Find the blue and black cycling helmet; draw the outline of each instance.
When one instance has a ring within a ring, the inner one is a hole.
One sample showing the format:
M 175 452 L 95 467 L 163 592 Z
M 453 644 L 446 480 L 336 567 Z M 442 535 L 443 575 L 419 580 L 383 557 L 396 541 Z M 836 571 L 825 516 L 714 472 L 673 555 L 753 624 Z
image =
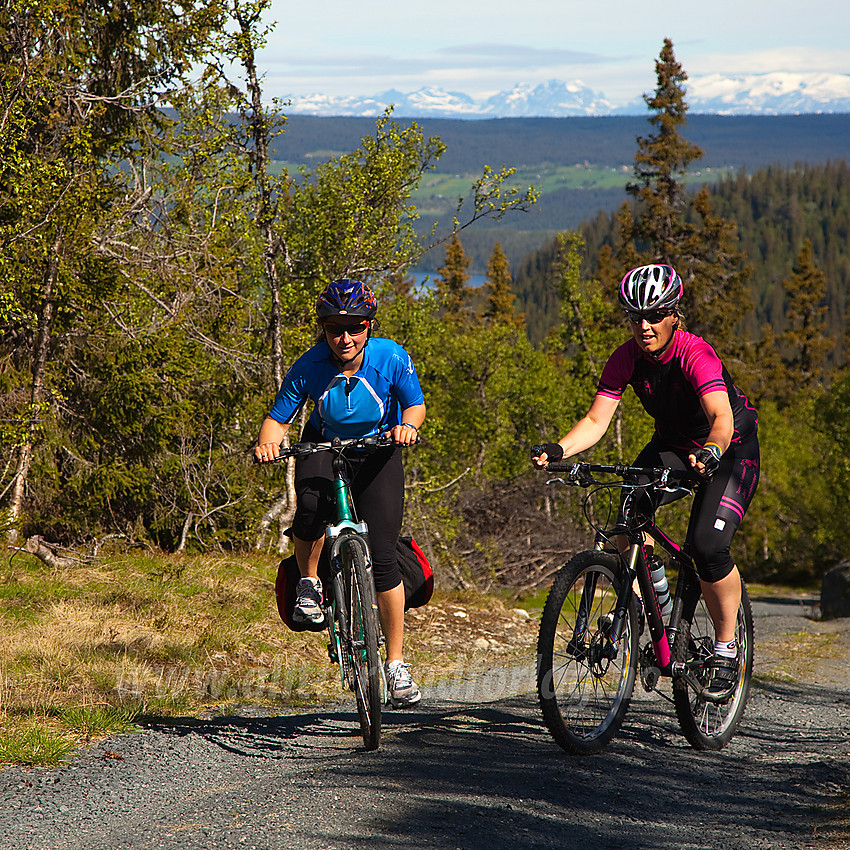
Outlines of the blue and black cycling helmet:
M 653 310 L 676 310 L 683 293 L 683 287 L 681 277 L 671 266 L 663 264 L 651 264 L 632 269 L 623 277 L 619 292 L 619 301 L 624 310 L 642 312 Z
M 373 291 L 367 285 L 356 279 L 343 278 L 332 281 L 319 296 L 316 307 L 318 318 L 322 319 L 337 316 L 352 316 L 373 319 L 377 311 L 377 301 Z

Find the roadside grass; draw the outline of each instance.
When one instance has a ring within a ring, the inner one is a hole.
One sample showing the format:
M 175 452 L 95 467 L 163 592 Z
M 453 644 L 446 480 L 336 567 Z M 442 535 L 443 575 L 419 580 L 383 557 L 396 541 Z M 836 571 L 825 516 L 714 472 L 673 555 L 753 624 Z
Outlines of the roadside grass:
M 754 670 L 754 679 L 765 683 L 776 682 L 785 683 L 819 681 L 817 661 L 841 658 L 843 650 L 836 634 L 803 631 L 797 631 L 762 641 L 759 647 L 759 653 L 763 663 Z
M 30 555 L 16 554 L 0 570 L 0 740 L 0 762 L 54 765 L 72 748 L 112 733 L 127 731 L 139 716 L 190 713 L 231 704 L 300 705 L 327 698 L 332 680 L 324 648 L 313 640 L 287 632 L 276 614 L 273 585 L 275 566 L 273 559 L 248 556 L 231 557 L 115 556 L 69 570 L 52 570 Z
M 32 556 L 17 552 L 0 566 L 0 762 L 50 766 L 62 763 L 78 748 L 92 745 L 107 736 L 130 732 L 153 717 L 224 715 L 249 705 L 288 714 L 344 698 L 338 668 L 327 661 L 326 633 L 292 633 L 279 620 L 274 599 L 275 557 L 263 555 L 191 556 L 116 553 L 71 569 L 52 570 Z M 427 687 L 444 680 L 465 681 L 494 666 L 508 666 L 518 659 L 533 665 L 538 619 L 549 587 L 516 600 L 507 593 L 447 592 L 439 588 L 427 606 L 409 611 L 406 618 L 406 655 L 420 684 Z M 752 594 L 774 595 L 778 589 L 759 586 Z
M 80 747 L 90 745 L 109 735 L 128 732 L 150 717 L 227 714 L 249 705 L 289 713 L 342 698 L 338 668 L 328 662 L 326 633 L 291 633 L 278 618 L 274 594 L 276 560 L 268 555 L 186 556 L 117 553 L 71 569 L 53 570 L 29 554 L 15 553 L 0 569 L 0 762 L 50 766 L 61 763 Z M 494 656 L 524 651 L 532 644 L 530 620 L 510 612 L 510 602 L 471 594 L 437 595 L 427 607 L 409 612 L 407 650 L 421 682 L 474 672 Z
M 33 726 L 29 728 L 5 730 L 0 741 L 0 763 L 10 763 L 43 767 L 51 767 L 64 763 L 77 746 L 74 740 L 57 734 L 40 726 Z

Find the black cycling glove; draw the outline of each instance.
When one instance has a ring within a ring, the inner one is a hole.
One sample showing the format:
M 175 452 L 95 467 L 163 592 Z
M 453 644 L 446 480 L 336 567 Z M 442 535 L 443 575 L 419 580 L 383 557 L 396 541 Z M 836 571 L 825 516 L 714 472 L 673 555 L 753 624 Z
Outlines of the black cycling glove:
M 704 468 L 703 477 L 710 479 L 719 467 L 721 454 L 719 447 L 711 443 L 701 448 L 694 452 L 694 456 L 696 461 L 703 464 Z
M 549 462 L 559 462 L 563 457 L 563 447 L 557 443 L 544 443 L 532 447 L 531 452 L 531 458 L 539 458 L 544 452 L 547 456 Z

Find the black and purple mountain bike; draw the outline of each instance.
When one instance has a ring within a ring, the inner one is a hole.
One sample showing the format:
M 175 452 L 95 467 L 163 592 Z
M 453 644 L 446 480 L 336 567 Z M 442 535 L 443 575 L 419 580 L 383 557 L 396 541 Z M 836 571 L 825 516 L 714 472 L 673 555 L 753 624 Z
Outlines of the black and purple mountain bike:
M 618 732 L 629 705 L 638 671 L 645 691 L 655 691 L 663 679 L 672 680 L 672 699 L 682 732 L 692 746 L 700 750 L 719 750 L 728 744 L 742 719 L 748 695 L 753 663 L 753 621 L 750 601 L 744 583 L 735 632 L 740 646 L 737 682 L 731 695 L 720 700 L 704 691 L 710 674 L 707 664 L 714 648 L 714 627 L 702 597 L 698 576 L 686 544 L 680 547 L 658 527 L 645 508 L 655 495 L 692 493 L 698 483 L 690 474 L 670 469 L 579 463 L 550 463 L 547 471 L 564 475 L 546 482 L 592 488 L 585 499 L 585 515 L 596 532 L 595 549 L 577 554 L 558 572 L 545 604 L 538 637 L 538 694 L 545 723 L 556 742 L 569 753 L 582 755 L 600 752 Z M 616 523 L 607 529 L 595 524 L 588 508 L 592 494 L 606 491 L 618 509 Z M 666 576 L 675 582 L 671 608 Z M 640 590 L 642 609 L 633 590 L 635 580 Z

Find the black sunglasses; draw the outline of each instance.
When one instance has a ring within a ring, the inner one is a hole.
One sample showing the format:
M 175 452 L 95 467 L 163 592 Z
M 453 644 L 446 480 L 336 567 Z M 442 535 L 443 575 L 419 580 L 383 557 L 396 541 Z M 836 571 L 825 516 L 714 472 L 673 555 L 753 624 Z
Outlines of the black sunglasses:
M 652 325 L 657 324 L 664 320 L 668 316 L 673 315 L 674 311 L 668 310 L 655 310 L 644 312 L 626 310 L 626 315 L 633 324 L 639 325 L 645 320 Z
M 336 337 L 340 337 L 347 333 L 352 337 L 361 335 L 370 328 L 370 323 L 360 323 L 352 325 L 344 325 L 328 322 L 324 322 L 323 328 L 327 334 Z

